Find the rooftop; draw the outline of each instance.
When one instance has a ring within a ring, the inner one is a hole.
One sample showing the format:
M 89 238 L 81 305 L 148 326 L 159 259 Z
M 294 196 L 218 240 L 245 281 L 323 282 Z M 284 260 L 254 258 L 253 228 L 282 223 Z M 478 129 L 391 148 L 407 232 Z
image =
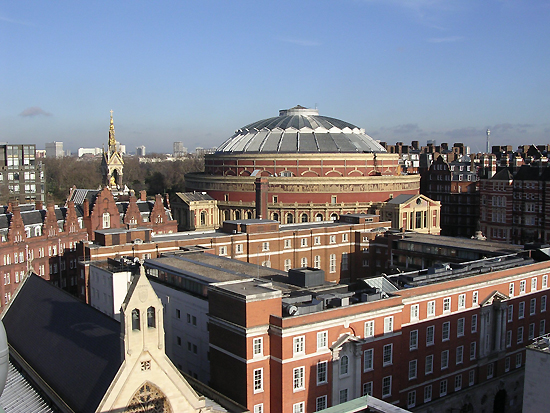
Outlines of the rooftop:
M 527 349 L 533 350 L 550 354 L 550 333 L 543 335 L 534 339 L 533 343 L 527 346 Z

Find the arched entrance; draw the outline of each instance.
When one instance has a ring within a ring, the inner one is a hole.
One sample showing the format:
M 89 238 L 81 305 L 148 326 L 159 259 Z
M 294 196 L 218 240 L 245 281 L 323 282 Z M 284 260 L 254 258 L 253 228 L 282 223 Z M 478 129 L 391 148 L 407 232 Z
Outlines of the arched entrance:
M 505 413 L 506 409 L 506 404 L 507 394 L 506 390 L 502 389 L 496 393 L 494 400 L 493 409 L 493 413 Z

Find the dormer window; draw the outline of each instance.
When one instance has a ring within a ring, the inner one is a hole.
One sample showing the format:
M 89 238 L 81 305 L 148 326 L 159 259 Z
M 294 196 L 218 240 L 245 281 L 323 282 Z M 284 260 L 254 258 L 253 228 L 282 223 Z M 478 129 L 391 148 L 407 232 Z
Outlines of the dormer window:
M 132 309 L 132 330 L 140 330 L 140 313 L 138 309 L 134 309 L 133 311 Z
M 149 328 L 156 328 L 155 312 L 155 308 L 151 306 L 147 310 L 147 323 Z

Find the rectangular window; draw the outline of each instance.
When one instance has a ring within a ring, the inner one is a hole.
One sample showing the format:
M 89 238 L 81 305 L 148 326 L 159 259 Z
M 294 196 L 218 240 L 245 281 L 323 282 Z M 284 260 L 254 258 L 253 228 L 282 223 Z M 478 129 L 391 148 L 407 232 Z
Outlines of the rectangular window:
M 302 390 L 305 388 L 304 384 L 305 382 L 304 377 L 305 371 L 305 367 L 299 367 L 293 369 L 293 387 L 294 391 L 298 390 Z
M 545 319 L 541 319 L 539 325 L 539 335 L 542 335 L 546 333 L 545 330 Z
M 506 331 L 506 346 L 507 348 L 511 347 L 512 343 L 512 332 L 513 331 L 510 330 Z
M 419 319 L 419 304 L 413 304 L 415 305 L 411 305 L 411 315 L 410 313 L 411 322 Z
M 443 380 L 441 381 L 440 382 L 440 397 L 442 397 L 446 395 L 447 393 L 447 380 Z
M 513 305 L 508 305 L 507 310 L 507 320 L 508 322 L 512 322 L 513 320 Z
M 470 360 L 475 360 L 476 356 L 476 342 L 474 341 L 475 342 L 471 342 L 470 347 Z
M 393 316 L 389 316 L 384 318 L 384 333 L 389 333 L 393 332 Z
M 462 364 L 463 362 L 463 358 L 464 348 L 463 346 L 459 346 L 456 350 L 456 364 Z
M 520 283 L 520 288 L 519 292 L 520 294 L 524 294 L 526 291 L 526 280 L 521 280 Z
M 382 383 L 382 397 L 384 398 L 390 396 L 391 396 L 391 390 L 392 376 L 387 376 L 383 378 Z
M 435 316 L 435 301 L 429 301 L 427 304 L 427 315 L 428 317 Z
M 472 333 L 476 333 L 477 331 L 477 321 L 478 317 L 477 314 L 473 314 L 472 316 L 471 325 L 471 331 Z
M 431 325 L 433 326 L 428 326 L 426 330 L 426 344 L 427 346 L 432 345 L 434 344 L 435 328 L 435 326 Z
M 449 340 L 450 336 L 450 322 L 444 322 L 442 325 L 442 341 L 446 341 Z
M 392 364 L 392 350 L 393 344 L 389 343 L 391 344 L 384 345 L 383 350 L 383 366 L 386 366 Z
M 270 247 L 269 249 L 269 242 L 263 242 L 262 245 L 262 251 L 269 251 Z
M 459 391 L 462 387 L 462 375 L 460 374 L 456 376 L 455 377 L 455 391 Z
M 329 239 L 329 243 L 331 244 L 335 244 L 336 242 L 336 236 L 334 235 L 330 235 Z
M 512 297 L 514 296 L 514 283 L 510 283 L 509 286 L 509 296 Z
M 284 242 L 284 248 L 287 249 L 291 248 L 291 240 L 289 239 L 285 239 Z
M 219 247 L 219 255 L 221 256 L 223 256 L 227 255 L 227 248 L 228 247 L 223 246 Z
M 317 385 L 323 384 L 327 382 L 327 361 L 322 361 L 318 363 L 317 364 Z
M 348 235 L 349 234 L 346 233 L 342 234 L 342 240 L 343 242 L 347 242 L 348 240 Z
M 427 375 L 433 373 L 433 355 L 427 355 L 425 359 L 425 375 Z
M 466 305 L 466 294 L 460 294 L 458 297 L 458 309 L 465 309 Z
M 478 304 L 478 291 L 474 291 L 472 297 L 472 305 L 474 306 Z
M 508 372 L 510 369 L 510 357 L 506 357 L 505 360 L 505 372 Z
M 293 353 L 294 355 L 303 354 L 305 353 L 305 336 L 300 336 L 298 337 L 294 337 L 293 342 Z
M 236 253 L 242 253 L 243 251 L 243 244 L 236 244 Z
M 418 330 L 414 330 L 410 332 L 410 342 L 409 344 L 410 350 L 414 350 L 418 348 Z
M 475 383 L 475 370 L 470 370 L 469 373 L 469 386 L 473 386 Z
M 301 260 L 301 266 L 302 268 L 306 268 L 307 266 L 307 257 L 302 257 Z
M 328 332 L 326 331 L 322 331 L 324 332 L 318 332 L 317 335 L 317 349 L 323 349 L 327 348 L 328 344 Z
M 254 405 L 254 413 L 262 413 L 264 412 L 263 408 L 263 404 L 256 404 L 258 405 Z
M 516 356 L 516 368 L 517 368 L 521 367 L 522 363 L 522 353 L 517 353 Z
M 373 349 L 368 349 L 364 351 L 364 371 L 368 371 L 373 369 Z
M 301 238 L 301 247 L 307 247 L 307 238 Z
M 443 312 L 450 312 L 451 310 L 451 298 L 449 297 L 443 299 Z
M 316 411 L 320 411 L 326 409 L 327 407 L 327 396 L 325 395 L 321 396 L 316 398 Z
M 537 278 L 532 278 L 531 281 L 531 292 L 533 292 L 537 290 Z
M 340 404 L 344 403 L 348 401 L 348 389 L 341 389 L 339 393 L 339 400 Z
M 548 286 L 548 275 L 543 275 L 542 278 L 542 288 L 547 288 Z
M 298 402 L 300 403 L 293 404 L 293 413 L 305 413 L 305 402 Z
M 263 370 L 264 369 L 260 368 L 258 369 L 254 369 L 253 373 L 254 379 L 254 393 L 257 393 L 263 391 Z
M 414 360 L 409 361 L 409 371 L 408 376 L 410 381 L 411 380 L 416 379 L 417 375 L 417 361 L 416 359 Z
M 523 335 L 524 327 L 522 326 L 520 327 L 518 327 L 517 334 L 517 342 L 518 344 L 523 342 Z
M 528 339 L 531 340 L 534 338 L 535 332 L 535 325 L 534 323 L 530 323 L 529 325 L 528 334 Z
M 368 395 L 372 395 L 373 393 L 373 383 L 371 380 L 370 382 L 364 383 L 362 387 L 363 392 L 362 394 L 363 396 Z
M 525 308 L 525 302 L 520 302 L 519 305 L 518 313 L 518 317 L 519 319 L 523 319 L 524 318 Z
M 448 368 L 449 358 L 449 350 L 443 350 L 441 354 L 441 368 L 442 370 Z
M 457 337 L 460 337 L 464 335 L 464 332 L 465 318 L 461 318 L 457 320 Z
M 259 356 L 263 355 L 263 338 L 254 338 L 253 343 L 253 355 L 255 356 Z
M 430 402 L 432 399 L 432 385 L 428 385 L 424 387 L 424 403 Z
M 329 259 L 329 272 L 331 273 L 335 273 L 336 271 L 336 254 L 330 254 Z
M 365 338 L 374 337 L 374 320 L 369 321 L 365 322 L 364 334 Z
M 407 402 L 407 406 L 408 408 L 412 408 L 415 407 L 416 403 L 416 391 L 410 391 L 409 393 L 408 391 Z
M 317 236 L 315 237 L 314 238 L 314 245 L 320 245 L 321 243 L 321 237 Z
M 546 311 L 547 301 L 547 296 L 541 296 L 541 312 L 545 312 Z
M 534 315 L 536 312 L 536 298 L 532 298 L 530 301 L 530 315 Z

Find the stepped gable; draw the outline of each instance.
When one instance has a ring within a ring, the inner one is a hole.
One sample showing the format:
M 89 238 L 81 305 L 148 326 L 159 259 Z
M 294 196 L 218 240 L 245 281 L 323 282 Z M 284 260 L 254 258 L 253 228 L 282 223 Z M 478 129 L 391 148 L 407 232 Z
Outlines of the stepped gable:
M 12 216 L 9 224 L 8 235 L 8 241 L 13 242 L 20 242 L 26 239 L 26 235 L 24 223 L 21 214 L 19 206 L 13 206 L 12 211 Z

